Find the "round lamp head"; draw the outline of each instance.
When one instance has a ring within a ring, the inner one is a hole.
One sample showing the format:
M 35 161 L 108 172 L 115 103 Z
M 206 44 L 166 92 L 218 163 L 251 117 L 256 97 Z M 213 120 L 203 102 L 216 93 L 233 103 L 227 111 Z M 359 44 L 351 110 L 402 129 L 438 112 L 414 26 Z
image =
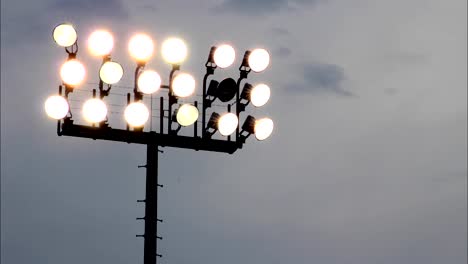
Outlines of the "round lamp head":
M 91 54 L 94 56 L 102 57 L 110 54 L 112 50 L 114 45 L 114 41 L 113 37 L 111 33 L 105 30 L 96 30 L 89 36 L 88 41 L 88 48 Z
M 159 89 L 161 85 L 161 78 L 159 74 L 155 71 L 151 70 L 146 70 L 140 74 L 138 78 L 138 89 L 142 92 L 146 94 L 151 94 L 159 90 Z
M 149 36 L 145 34 L 137 34 L 132 37 L 129 42 L 128 49 L 130 54 L 137 62 L 141 63 L 145 63 L 150 59 L 153 54 L 154 50 L 154 45 L 153 41 L 150 36 Z
M 58 120 L 63 118 L 68 114 L 69 110 L 69 105 L 67 101 L 64 97 L 58 95 L 49 96 L 44 105 L 46 113 L 49 117 Z
M 237 84 L 235 80 L 231 78 L 226 78 L 220 83 L 216 90 L 216 97 L 220 99 L 223 102 L 227 102 L 231 100 L 235 95 L 237 91 Z
M 187 97 L 191 95 L 195 90 L 195 80 L 192 75 L 185 73 L 178 73 L 172 82 L 172 90 L 175 95 L 179 97 Z
M 80 85 L 78 84 L 82 83 L 85 77 L 85 69 L 82 63 L 75 59 L 73 59 L 66 61 L 62 66 L 60 71 L 60 75 L 62 79 L 63 82 L 68 85 L 73 86 Z
M 133 102 L 127 106 L 124 113 L 124 117 L 126 121 L 130 126 L 135 127 L 140 127 L 144 125 L 147 121 L 149 118 L 149 111 L 148 109 L 143 103 L 139 102 Z
M 268 66 L 270 61 L 270 57 L 268 52 L 264 49 L 254 49 L 250 54 L 248 58 L 248 63 L 250 68 L 255 72 L 261 72 L 265 70 Z
M 178 109 L 176 117 L 178 123 L 182 126 L 187 126 L 191 125 L 197 121 L 199 115 L 199 111 L 198 110 L 195 106 L 188 104 L 184 104 Z
M 170 38 L 166 40 L 165 40 L 162 45 L 162 53 L 163 59 L 167 62 L 171 64 L 179 65 L 180 64 L 186 59 L 188 51 L 187 52 L 187 47 L 185 43 L 182 39 L 178 38 Z
M 105 120 L 107 115 L 107 107 L 105 103 L 100 99 L 97 98 L 93 98 L 88 100 L 84 103 L 82 112 L 84 119 L 88 122 L 92 123 L 96 123 L 101 122 Z
M 269 118 L 261 118 L 263 119 L 256 120 L 255 125 L 255 129 L 254 127 L 255 132 L 255 136 L 259 141 L 264 140 L 270 136 L 273 130 L 274 126 L 274 125 L 273 121 Z
M 67 47 L 71 46 L 75 43 L 77 39 L 77 35 L 76 31 L 72 25 L 70 24 L 61 24 L 54 28 L 53 34 L 53 38 L 56 43 L 60 46 L 63 47 Z
M 235 59 L 235 51 L 233 47 L 229 45 L 225 44 L 223 44 L 216 48 L 214 55 L 214 60 L 215 64 L 221 68 L 226 68 L 233 64 L 233 63 Z
M 237 116 L 233 113 L 227 113 L 223 115 L 218 119 L 218 130 L 222 136 L 227 136 L 233 133 L 236 129 L 238 125 L 238 120 Z
M 250 100 L 255 107 L 260 107 L 266 104 L 268 101 L 270 97 L 270 87 L 265 84 L 259 84 L 252 88 L 250 92 Z
M 117 62 L 107 61 L 101 66 L 99 74 L 102 81 L 106 83 L 111 85 L 116 83 L 120 81 L 123 75 L 123 70 L 122 66 L 118 63 Z

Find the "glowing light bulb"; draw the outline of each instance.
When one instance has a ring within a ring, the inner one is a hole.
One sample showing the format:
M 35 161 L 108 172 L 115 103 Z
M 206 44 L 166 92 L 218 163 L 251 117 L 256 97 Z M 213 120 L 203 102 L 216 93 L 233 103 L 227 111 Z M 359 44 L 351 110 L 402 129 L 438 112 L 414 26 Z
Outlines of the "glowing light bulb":
M 133 58 L 139 62 L 146 62 L 150 59 L 153 54 L 154 50 L 154 45 L 153 41 L 150 36 L 149 36 L 145 34 L 137 34 L 130 39 L 128 47 L 130 54 Z
M 61 24 L 54 28 L 53 34 L 53 38 L 54 40 L 59 46 L 66 47 L 72 46 L 76 41 L 77 39 L 77 35 L 76 31 L 72 25 L 70 24 Z
M 162 53 L 163 59 L 167 62 L 171 64 L 179 64 L 181 63 L 186 59 L 188 51 L 187 52 L 187 47 L 185 43 L 182 39 L 176 38 L 170 38 L 166 40 L 165 40 L 162 45 Z
M 238 125 L 238 120 L 237 116 L 233 113 L 226 113 L 219 118 L 218 123 L 218 130 L 222 136 L 227 136 L 233 133 L 236 129 Z
M 63 118 L 68 114 L 69 110 L 69 105 L 67 101 L 64 97 L 57 95 L 49 96 L 44 105 L 46 113 L 50 118 L 56 119 L 58 120 Z
M 186 97 L 192 95 L 195 90 L 195 80 L 192 75 L 185 73 L 178 73 L 172 82 L 172 90 L 175 95 L 179 97 Z
M 127 106 L 124 112 L 124 117 L 126 121 L 130 126 L 135 127 L 140 127 L 144 125 L 147 121 L 149 117 L 149 111 L 148 109 L 143 103 L 139 102 L 133 102 Z
M 151 94 L 159 90 L 159 89 L 161 85 L 161 78 L 159 74 L 155 71 L 151 70 L 146 70 L 140 74 L 138 78 L 138 89 L 142 92 L 146 94 Z
M 107 61 L 101 67 L 99 74 L 102 81 L 108 84 L 114 84 L 120 81 L 123 76 L 123 70 L 122 66 L 118 63 L 117 62 Z
M 97 98 L 93 98 L 88 100 L 83 104 L 83 108 L 82 112 L 84 119 L 88 122 L 93 123 L 97 123 L 105 120 L 107 115 L 107 107 L 105 103 L 100 99 Z
M 233 47 L 229 45 L 225 44 L 222 45 L 216 48 L 214 55 L 214 60 L 215 64 L 221 68 L 226 68 L 233 64 L 233 63 L 235 59 L 235 51 Z
M 112 50 L 114 45 L 114 41 L 113 37 L 111 33 L 105 30 L 96 30 L 89 36 L 88 41 L 88 48 L 91 54 L 95 56 L 99 56 L 101 57 L 110 54 Z
M 85 77 L 85 69 L 82 63 L 75 59 L 73 59 L 66 61 L 62 66 L 60 71 L 60 75 L 64 83 L 73 86 L 80 85 L 78 84 L 82 83 Z
M 178 109 L 176 117 L 178 123 L 182 126 L 187 126 L 191 125 L 197 121 L 199 115 L 199 111 L 198 110 L 195 106 L 188 104 L 184 104 Z
M 268 66 L 270 61 L 270 57 L 268 52 L 264 49 L 254 49 L 250 54 L 248 58 L 248 63 L 250 68 L 255 72 L 261 72 L 265 70 Z
M 250 95 L 250 100 L 255 107 L 260 107 L 266 104 L 268 101 L 270 97 L 270 87 L 265 84 L 258 84 L 251 90 Z
M 269 137 L 273 131 L 274 125 L 273 121 L 269 118 L 261 118 L 263 119 L 256 120 L 254 129 L 255 131 L 255 137 L 259 140 L 263 140 Z

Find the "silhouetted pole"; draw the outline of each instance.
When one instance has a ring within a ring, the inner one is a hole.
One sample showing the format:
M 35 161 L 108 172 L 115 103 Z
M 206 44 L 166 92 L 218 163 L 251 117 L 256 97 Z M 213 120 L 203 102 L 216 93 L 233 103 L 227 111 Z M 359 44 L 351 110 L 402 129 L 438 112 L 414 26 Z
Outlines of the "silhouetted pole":
M 157 211 L 158 181 L 158 146 L 154 144 L 147 144 L 147 153 L 146 176 L 145 220 L 144 247 L 144 264 L 156 264 L 158 255 L 157 251 L 157 238 L 158 240 L 157 231 Z

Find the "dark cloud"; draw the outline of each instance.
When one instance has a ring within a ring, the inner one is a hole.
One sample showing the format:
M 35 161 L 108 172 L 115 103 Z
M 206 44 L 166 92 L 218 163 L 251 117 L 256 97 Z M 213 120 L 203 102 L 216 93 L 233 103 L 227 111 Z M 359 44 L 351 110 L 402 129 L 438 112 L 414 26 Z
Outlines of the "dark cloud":
M 333 64 L 319 63 L 311 63 L 303 66 L 303 73 L 304 83 L 295 87 L 297 91 L 306 92 L 322 92 L 333 93 L 346 96 L 354 95 L 351 92 L 344 89 L 343 84 L 346 78 L 344 70 L 341 66 Z
M 234 13 L 250 15 L 253 14 L 265 14 L 288 9 L 293 9 L 300 6 L 312 5 L 316 4 L 324 0 L 225 0 L 220 6 L 216 7 L 216 11 L 234 12 Z
M 97 1 L 93 0 L 57 0 L 50 6 L 60 12 L 62 12 L 68 16 L 76 19 L 86 17 L 101 17 L 103 16 L 107 18 L 127 18 L 129 15 L 127 10 L 120 0 L 101 0 Z

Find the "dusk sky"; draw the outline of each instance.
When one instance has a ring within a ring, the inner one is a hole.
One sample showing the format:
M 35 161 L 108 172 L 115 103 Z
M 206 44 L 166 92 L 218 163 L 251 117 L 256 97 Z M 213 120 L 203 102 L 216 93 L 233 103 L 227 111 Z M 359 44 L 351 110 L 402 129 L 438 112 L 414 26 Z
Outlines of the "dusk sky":
M 146 148 L 142 145 L 57 136 L 55 121 L 47 117 L 43 103 L 49 95 L 55 94 L 60 83 L 59 67 L 67 59 L 64 50 L 56 45 L 51 37 L 53 28 L 63 22 L 72 22 L 78 30 L 79 57 L 87 67 L 86 83 L 70 96 L 75 119 L 79 123 L 81 104 L 98 81 L 99 60 L 90 56 L 85 47 L 87 36 L 98 27 L 113 31 L 116 44 L 112 57 L 124 66 L 125 74 L 113 97 L 110 116 L 111 127 L 125 128 L 122 116 L 126 87 L 131 86 L 134 64 L 127 51 L 128 40 L 135 32 L 146 32 L 155 39 L 157 52 L 147 66 L 159 71 L 165 81 L 170 68 L 161 58 L 160 44 L 166 37 L 177 36 L 186 40 L 190 55 L 181 68 L 196 75 L 197 94 L 201 94 L 201 83 L 210 46 L 225 42 L 231 43 L 237 51 L 236 66 L 216 72 L 215 79 L 239 75 L 237 68 L 244 50 L 261 47 L 271 51 L 271 65 L 264 73 L 250 73 L 249 83 L 266 82 L 272 89 L 271 99 L 265 107 L 247 110 L 255 116 L 270 116 L 276 124 L 273 134 L 264 142 L 249 138 L 246 145 L 234 155 L 168 148 L 159 157 L 159 178 L 164 187 L 159 193 L 159 234 L 165 238 L 158 243 L 158 252 L 165 256 L 157 263 L 254 264 L 467 264 L 467 0 L 202 0 L 198 1 L 40 0 L 1 0 L 1 264 L 23 264 L 143 263 L 143 239 L 134 236 L 143 233 L 143 222 L 134 219 L 144 215 L 144 206 L 135 202 L 145 196 L 145 170 L 136 167 L 146 163 Z

